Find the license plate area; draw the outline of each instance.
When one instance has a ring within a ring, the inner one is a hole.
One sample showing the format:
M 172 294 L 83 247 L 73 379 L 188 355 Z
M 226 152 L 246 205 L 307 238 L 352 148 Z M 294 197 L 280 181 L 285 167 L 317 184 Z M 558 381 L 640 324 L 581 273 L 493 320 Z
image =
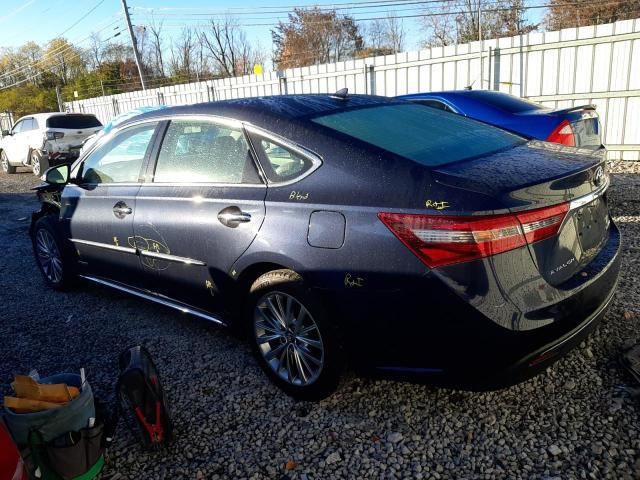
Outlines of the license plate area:
M 582 247 L 583 254 L 589 257 L 595 255 L 607 238 L 610 222 L 607 205 L 607 200 L 605 194 L 595 199 L 591 202 L 579 208 L 573 212 L 573 220 L 579 241 Z

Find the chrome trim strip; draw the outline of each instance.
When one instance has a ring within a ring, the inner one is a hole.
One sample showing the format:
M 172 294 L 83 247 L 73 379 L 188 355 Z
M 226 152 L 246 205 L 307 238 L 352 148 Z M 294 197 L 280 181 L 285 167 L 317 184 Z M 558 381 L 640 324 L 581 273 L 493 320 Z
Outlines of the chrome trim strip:
M 148 257 L 174 262 L 192 265 L 206 266 L 206 263 L 201 261 L 190 258 L 155 252 L 147 250 L 139 250 L 139 254 L 142 256 Z
M 123 253 L 136 255 L 137 251 L 135 248 L 125 247 L 86 240 L 76 239 L 70 239 L 71 242 L 105 249 L 109 250 L 116 251 Z
M 147 293 L 129 288 L 119 284 L 91 276 L 79 275 L 84 279 L 136 296 L 180 311 L 189 314 L 205 319 L 224 326 L 228 325 L 219 318 L 213 315 L 188 306 L 172 300 L 166 297 L 161 298 L 152 292 Z
M 581 207 L 593 201 L 597 198 L 604 194 L 608 187 L 609 187 L 610 181 L 609 177 L 606 177 L 606 180 L 603 186 L 598 190 L 577 199 L 570 201 L 570 205 L 569 209 L 570 211 Z

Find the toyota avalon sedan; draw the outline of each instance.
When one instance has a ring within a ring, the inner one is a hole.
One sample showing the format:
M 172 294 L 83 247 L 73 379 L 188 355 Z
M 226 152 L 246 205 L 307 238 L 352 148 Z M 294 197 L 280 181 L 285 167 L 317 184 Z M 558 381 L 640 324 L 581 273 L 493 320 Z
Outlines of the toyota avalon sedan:
M 609 216 L 607 204 L 608 171 L 601 153 L 526 139 L 482 123 L 421 105 L 378 97 L 339 94 L 279 96 L 174 107 L 143 114 L 118 125 L 72 165 L 51 168 L 37 191 L 42 209 L 33 215 L 31 229 L 35 257 L 47 283 L 58 290 L 68 288 L 80 277 L 245 332 L 260 364 L 272 381 L 293 397 L 319 399 L 334 391 L 345 361 L 380 372 L 472 389 L 494 388 L 512 384 L 539 372 L 581 341 L 600 321 L 615 292 L 619 268 L 620 233 Z

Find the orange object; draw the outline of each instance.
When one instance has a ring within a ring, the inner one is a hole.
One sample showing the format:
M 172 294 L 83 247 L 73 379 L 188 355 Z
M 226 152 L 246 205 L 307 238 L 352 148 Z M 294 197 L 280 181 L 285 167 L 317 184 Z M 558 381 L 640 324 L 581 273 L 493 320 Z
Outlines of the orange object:
M 4 406 L 13 410 L 17 413 L 29 413 L 38 412 L 63 406 L 63 403 L 55 403 L 16 397 L 4 396 Z
M 66 403 L 79 395 L 79 389 L 75 387 L 64 384 L 39 384 L 32 377 L 23 375 L 16 375 L 15 380 L 11 385 L 15 392 L 17 397 L 26 399 L 37 400 L 45 402 L 58 403 Z

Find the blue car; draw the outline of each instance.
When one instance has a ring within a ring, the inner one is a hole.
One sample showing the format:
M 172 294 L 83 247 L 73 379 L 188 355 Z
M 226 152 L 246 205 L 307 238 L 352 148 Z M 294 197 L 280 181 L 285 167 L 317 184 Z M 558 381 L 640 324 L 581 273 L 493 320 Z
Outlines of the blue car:
M 562 109 L 552 109 L 502 92 L 481 90 L 461 90 L 453 91 L 422 93 L 400 96 L 395 98 L 415 102 L 445 111 L 460 114 L 510 131 L 529 138 L 571 146 L 597 148 L 602 147 L 601 128 L 595 106 L 587 105 Z
M 387 374 L 411 375 L 470 388 L 486 388 L 513 383 L 539 372 L 582 340 L 599 323 L 615 292 L 618 275 L 620 235 L 608 212 L 606 192 L 609 182 L 602 153 L 533 141 L 471 119 L 404 101 L 368 96 L 293 95 L 243 99 L 166 108 L 124 120 L 74 163 L 47 170 L 45 183 L 37 189 L 42 208 L 32 216 L 31 233 L 36 262 L 47 284 L 56 289 L 71 288 L 78 277 L 244 332 L 258 362 L 272 381 L 292 396 L 315 400 L 333 392 L 345 363 Z

